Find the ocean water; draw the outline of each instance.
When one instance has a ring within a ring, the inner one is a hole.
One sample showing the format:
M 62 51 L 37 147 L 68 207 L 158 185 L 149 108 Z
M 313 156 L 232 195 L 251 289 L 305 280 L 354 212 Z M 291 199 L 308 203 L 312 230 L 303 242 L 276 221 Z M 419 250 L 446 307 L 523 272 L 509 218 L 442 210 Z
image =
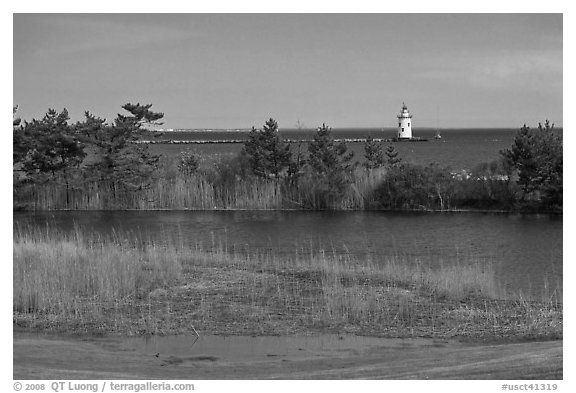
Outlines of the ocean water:
M 445 129 L 441 130 L 442 139 L 434 139 L 435 129 L 414 129 L 412 135 L 416 137 L 427 138 L 427 142 L 392 142 L 403 161 L 426 166 L 433 163 L 456 170 L 466 169 L 471 170 L 479 164 L 499 159 L 500 151 L 510 147 L 514 139 L 517 129 Z M 220 143 L 216 144 L 187 144 L 173 145 L 163 144 L 151 145 L 152 151 L 169 157 L 176 156 L 182 151 L 190 151 L 198 154 L 217 155 L 227 155 L 239 153 L 242 148 L 243 143 Z M 248 130 L 237 131 L 216 130 L 212 131 L 187 131 L 167 132 L 156 139 L 188 140 L 242 140 L 247 138 Z M 368 135 L 373 137 L 386 139 L 396 137 L 396 129 L 368 128 L 343 128 L 331 130 L 335 139 L 351 139 L 364 138 Z M 294 140 L 309 140 L 313 138 L 315 130 L 280 129 L 280 134 L 283 138 Z M 355 161 L 363 161 L 363 143 L 350 142 L 346 146 L 355 153 Z M 307 147 L 304 143 L 300 148 L 305 152 Z M 297 149 L 297 144 L 293 144 L 293 148 Z

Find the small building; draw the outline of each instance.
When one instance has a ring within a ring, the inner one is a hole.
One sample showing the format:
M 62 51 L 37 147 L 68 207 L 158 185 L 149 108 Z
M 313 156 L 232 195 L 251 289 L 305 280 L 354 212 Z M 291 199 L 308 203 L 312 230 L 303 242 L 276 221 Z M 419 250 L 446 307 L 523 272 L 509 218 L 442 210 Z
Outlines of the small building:
M 406 105 L 403 102 L 403 106 L 400 113 L 397 117 L 398 117 L 398 139 L 412 139 L 412 116 L 409 111 Z

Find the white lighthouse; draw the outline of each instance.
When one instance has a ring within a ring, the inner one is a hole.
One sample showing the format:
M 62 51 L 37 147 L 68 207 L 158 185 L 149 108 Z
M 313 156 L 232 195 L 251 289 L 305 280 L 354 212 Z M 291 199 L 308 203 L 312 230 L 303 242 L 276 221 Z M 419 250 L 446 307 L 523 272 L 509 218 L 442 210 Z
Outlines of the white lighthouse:
M 398 139 L 412 139 L 412 116 L 409 111 L 406 105 L 403 103 L 402 109 L 400 113 L 397 117 L 398 117 Z

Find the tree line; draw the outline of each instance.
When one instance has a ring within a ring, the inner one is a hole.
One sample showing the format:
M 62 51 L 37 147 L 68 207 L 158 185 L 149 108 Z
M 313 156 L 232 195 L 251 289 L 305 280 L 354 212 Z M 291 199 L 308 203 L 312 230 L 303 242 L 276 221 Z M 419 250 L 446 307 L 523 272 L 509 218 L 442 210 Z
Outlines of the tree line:
M 105 119 L 99 118 L 86 110 L 84 120 L 71 124 L 68 112 L 65 108 L 60 112 L 50 108 L 42 118 L 23 122 L 18 118 L 14 118 L 13 133 L 13 185 L 16 199 L 19 190 L 29 185 L 57 184 L 65 186 L 67 198 L 71 188 L 80 188 L 85 184 L 91 182 L 99 182 L 110 187 L 112 194 L 138 191 L 149 184 L 158 165 L 159 157 L 151 153 L 147 146 L 132 143 L 147 131 L 145 126 L 158 123 L 164 114 L 151 111 L 151 104 L 145 105 L 127 103 L 122 107 L 128 114 L 118 114 L 112 123 L 108 124 Z
M 69 198 L 80 193 L 88 206 L 94 192 L 106 200 L 101 206 L 110 208 L 197 207 L 174 205 L 161 200 L 167 193 L 182 192 L 207 194 L 208 201 L 201 206 L 233 208 L 237 199 L 257 188 L 269 190 L 249 198 L 275 199 L 272 208 L 336 209 L 359 208 L 384 209 L 456 209 L 460 208 L 562 210 L 562 138 L 548 121 L 534 129 L 524 126 L 518 131 L 511 147 L 501 152 L 498 160 L 477 166 L 466 178 L 457 177 L 448 169 L 436 165 L 422 166 L 403 162 L 392 144 L 385 145 L 368 136 L 364 145 L 364 156 L 356 160 L 344 142 L 335 142 L 330 127 L 324 124 L 318 127 L 310 143 L 288 144 L 280 136 L 278 123 L 272 118 L 266 121 L 261 129 L 252 128 L 242 150 L 237 156 L 220 159 L 206 167 L 201 156 L 183 151 L 176 162 L 177 176 L 170 175 L 160 157 L 150 152 L 148 145 L 132 143 L 144 136 L 153 137 L 146 127 L 159 123 L 164 114 L 152 111 L 150 104 L 145 105 L 129 103 L 121 107 L 128 113 L 118 114 L 111 124 L 87 111 L 83 121 L 71 123 L 66 109 L 60 112 L 50 109 L 40 120 L 24 121 L 14 118 L 13 130 L 14 207 L 41 208 L 46 206 L 29 206 L 29 201 L 45 187 L 51 187 L 64 199 L 57 206 L 68 208 L 82 208 L 82 204 L 73 204 Z M 126 196 L 131 201 L 140 200 L 135 207 L 133 202 L 120 202 Z M 246 205 L 258 208 L 258 202 Z M 160 182 L 166 188 L 158 191 Z

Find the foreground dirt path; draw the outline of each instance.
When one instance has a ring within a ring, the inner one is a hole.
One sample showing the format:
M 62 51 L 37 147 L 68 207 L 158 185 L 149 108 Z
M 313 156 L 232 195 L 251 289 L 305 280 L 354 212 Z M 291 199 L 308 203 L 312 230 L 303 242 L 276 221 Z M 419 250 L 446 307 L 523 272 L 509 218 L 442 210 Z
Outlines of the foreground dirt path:
M 321 353 L 305 353 L 297 357 L 270 355 L 261 358 L 242 361 L 233 361 L 211 356 L 182 357 L 144 353 L 127 348 L 117 341 L 106 339 L 83 340 L 68 338 L 50 338 L 14 333 L 13 350 L 14 379 L 187 379 L 192 380 L 211 379 L 215 380 L 228 379 L 563 379 L 562 350 L 563 341 L 530 342 L 498 345 L 466 344 L 453 341 L 421 340 L 413 343 L 409 341 L 359 350 L 336 351 Z

